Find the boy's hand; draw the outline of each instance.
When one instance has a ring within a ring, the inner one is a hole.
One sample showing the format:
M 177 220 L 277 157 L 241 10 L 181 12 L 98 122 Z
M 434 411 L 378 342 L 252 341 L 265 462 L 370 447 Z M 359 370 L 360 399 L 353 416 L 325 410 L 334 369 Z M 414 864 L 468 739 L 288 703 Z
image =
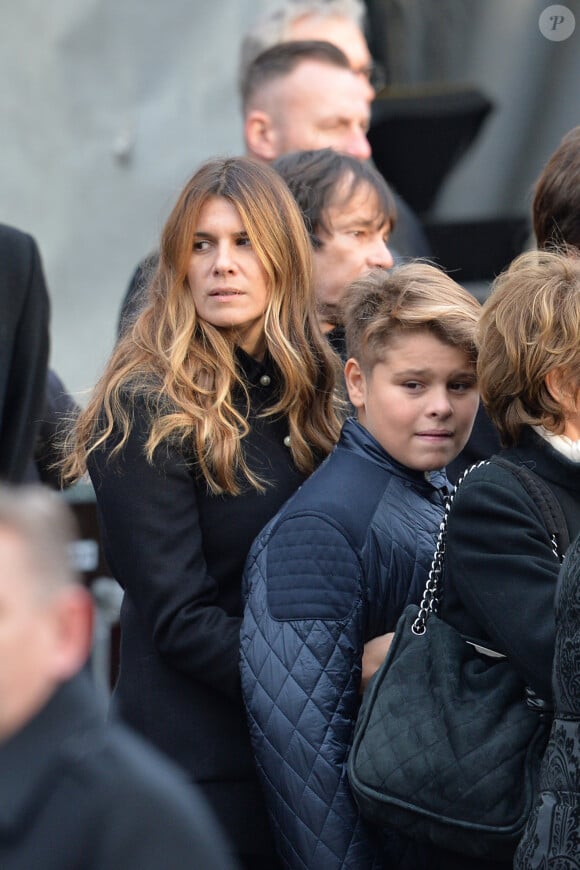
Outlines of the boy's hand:
M 365 690 L 368 682 L 384 661 L 394 636 L 393 632 L 371 639 L 364 646 L 362 662 L 361 695 Z

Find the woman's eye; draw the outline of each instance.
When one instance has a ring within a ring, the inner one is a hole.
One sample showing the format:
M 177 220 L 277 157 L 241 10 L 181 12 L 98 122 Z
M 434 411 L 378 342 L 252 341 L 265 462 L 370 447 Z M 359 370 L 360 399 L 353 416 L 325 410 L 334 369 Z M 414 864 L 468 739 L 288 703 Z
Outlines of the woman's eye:
M 243 247 L 246 246 L 251 246 L 251 243 L 249 238 L 245 236 L 241 236 L 243 237 L 238 238 L 236 244 Z
M 193 251 L 202 251 L 206 250 L 209 246 L 209 242 L 206 240 L 198 240 L 193 243 Z

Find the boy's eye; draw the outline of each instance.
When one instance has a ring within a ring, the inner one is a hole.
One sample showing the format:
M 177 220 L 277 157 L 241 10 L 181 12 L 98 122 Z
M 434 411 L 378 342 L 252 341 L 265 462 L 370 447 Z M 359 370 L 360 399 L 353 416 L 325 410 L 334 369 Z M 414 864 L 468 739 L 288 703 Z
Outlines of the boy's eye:
M 407 381 L 409 382 L 404 382 L 403 386 L 408 390 L 412 392 L 420 390 L 422 388 L 422 384 L 418 382 L 412 381 Z
M 450 390 L 456 392 L 464 392 L 474 388 L 474 382 L 462 381 L 464 382 L 455 382 L 450 384 L 449 387 Z

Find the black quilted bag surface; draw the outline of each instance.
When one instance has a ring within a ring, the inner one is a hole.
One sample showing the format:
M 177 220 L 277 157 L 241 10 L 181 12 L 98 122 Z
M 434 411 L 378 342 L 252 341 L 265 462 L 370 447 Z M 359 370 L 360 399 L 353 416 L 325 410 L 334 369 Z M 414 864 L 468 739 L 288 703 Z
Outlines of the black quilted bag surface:
M 549 726 L 526 704 L 524 684 L 506 660 L 493 661 L 477 653 L 453 628 L 434 615 L 430 615 L 426 631 L 419 636 L 411 631 L 419 608 L 410 604 L 401 616 L 389 654 L 365 694 L 357 724 L 349 764 L 349 776 L 354 796 L 364 816 L 379 826 L 389 826 L 414 838 L 468 855 L 501 859 L 512 856 L 534 802 L 541 758 L 547 739 Z
M 535 801 L 541 760 L 547 742 L 551 720 L 542 701 L 532 694 L 504 656 L 474 646 L 436 615 L 445 547 L 446 524 L 451 500 L 440 532 L 437 548 L 421 606 L 409 605 L 400 617 L 389 653 L 367 688 L 358 717 L 348 767 L 351 789 L 363 815 L 378 826 L 392 827 L 409 837 L 466 855 L 499 860 L 511 859 Z M 529 470 L 513 466 L 512 470 L 541 507 L 556 555 L 560 560 L 568 542 L 560 507 Z

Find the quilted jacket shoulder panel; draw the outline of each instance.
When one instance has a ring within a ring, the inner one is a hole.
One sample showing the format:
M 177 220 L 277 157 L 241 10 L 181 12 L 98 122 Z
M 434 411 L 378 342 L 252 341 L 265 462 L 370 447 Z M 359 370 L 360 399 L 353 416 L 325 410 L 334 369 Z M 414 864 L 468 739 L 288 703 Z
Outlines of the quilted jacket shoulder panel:
M 361 567 L 356 553 L 342 531 L 333 523 L 316 515 L 302 514 L 288 517 L 278 527 L 268 546 L 266 573 L 268 578 L 267 597 L 270 615 L 275 619 L 286 620 L 297 618 L 305 620 L 317 618 L 332 620 L 344 620 L 353 609 L 353 600 L 360 588 L 361 576 Z

